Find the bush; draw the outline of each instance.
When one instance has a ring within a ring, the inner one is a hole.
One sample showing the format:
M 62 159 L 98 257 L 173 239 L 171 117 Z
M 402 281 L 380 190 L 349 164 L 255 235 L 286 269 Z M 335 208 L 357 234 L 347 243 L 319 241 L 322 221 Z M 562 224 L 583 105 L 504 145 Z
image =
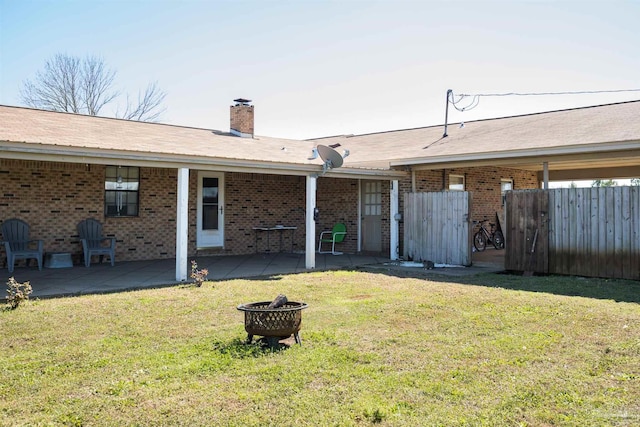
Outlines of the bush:
M 17 282 L 14 277 L 10 277 L 7 283 L 7 302 L 9 306 L 12 310 L 17 308 L 23 301 L 27 301 L 29 298 L 29 296 L 32 292 L 32 288 L 29 281 L 22 283 Z
M 191 275 L 190 277 L 194 279 L 197 287 L 200 287 L 204 281 L 206 281 L 208 274 L 208 270 L 206 269 L 198 269 L 197 263 L 194 259 L 191 262 Z

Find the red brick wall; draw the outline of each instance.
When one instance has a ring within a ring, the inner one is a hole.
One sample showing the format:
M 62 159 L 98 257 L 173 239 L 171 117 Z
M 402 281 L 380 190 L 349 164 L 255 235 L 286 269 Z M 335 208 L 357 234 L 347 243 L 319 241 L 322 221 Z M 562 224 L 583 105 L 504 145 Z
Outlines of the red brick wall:
M 456 169 L 449 169 L 445 170 L 445 189 L 449 186 L 448 178 L 450 174 L 465 176 L 465 190 L 472 192 L 472 221 L 478 221 L 487 219 L 493 222 L 497 211 L 502 215 L 503 209 L 501 191 L 501 179 L 513 179 L 514 189 L 526 189 L 539 188 L 539 186 L 536 173 L 512 169 L 493 167 L 478 167 L 480 168 Z
M 208 249 L 197 251 L 201 254 L 247 254 L 256 252 L 256 235 L 253 227 L 295 226 L 293 248 L 294 252 L 305 252 L 305 228 L 306 178 L 302 176 L 268 175 L 245 173 L 225 173 L 225 212 L 224 249 Z M 317 181 L 316 205 L 320 212 L 316 227 L 316 238 L 323 230 L 330 230 L 336 222 L 343 222 L 347 227 L 348 234 L 340 250 L 353 253 L 357 251 L 357 219 L 358 181 L 353 179 L 340 179 L 320 177 Z M 189 253 L 196 253 L 196 214 L 197 171 L 191 171 L 190 186 Z M 280 250 L 280 232 L 271 231 L 268 245 L 266 232 L 258 232 L 257 239 L 258 251 L 262 252 L 269 248 L 271 252 Z M 283 250 L 291 251 L 291 231 L 283 231 Z
M 174 169 L 159 169 L 141 168 L 140 197 L 140 208 L 139 217 L 126 217 L 122 218 L 104 217 L 104 189 L 105 167 L 101 165 L 74 164 L 1 159 L 0 164 L 0 183 L 2 190 L 0 197 L 0 221 L 15 217 L 25 220 L 30 226 L 32 239 L 43 239 L 46 252 L 72 252 L 74 259 L 78 263 L 82 249 L 77 236 L 76 224 L 83 219 L 91 217 L 103 222 L 103 231 L 105 235 L 116 237 L 116 260 L 129 260 L 171 258 L 175 256 L 176 173 Z
M 319 217 L 316 223 L 316 242 L 322 231 L 331 230 L 336 223 L 344 223 L 346 227 L 347 233 L 344 240 L 336 250 L 348 253 L 353 253 L 357 252 L 358 244 L 358 194 L 359 190 L 358 181 L 353 179 L 326 178 L 320 177 L 317 181 L 317 193 L 316 200 L 319 211 Z M 326 245 L 323 249 L 327 249 Z
M 416 192 L 439 191 L 448 189 L 449 183 L 449 175 L 461 175 L 465 177 L 465 190 L 472 192 L 472 220 L 495 219 L 495 212 L 502 212 L 501 179 L 513 179 L 514 189 L 534 189 L 539 187 L 536 173 L 527 171 L 506 168 L 492 167 L 479 167 L 475 168 L 458 168 L 454 169 L 415 171 Z M 403 208 L 403 192 L 411 192 L 411 177 L 401 182 L 401 192 L 400 196 L 401 212 Z
M 103 223 L 105 235 L 117 237 L 116 256 L 117 261 L 171 258 L 175 257 L 176 211 L 176 189 L 177 171 L 172 169 L 140 168 L 139 217 L 104 217 L 104 188 L 105 166 L 93 165 L 24 161 L 1 159 L 0 164 L 0 184 L 3 189 L 0 199 L 0 221 L 14 217 L 27 221 L 31 227 L 31 237 L 44 240 L 45 252 L 72 252 L 76 262 L 80 262 L 81 246 L 77 238 L 76 223 L 91 216 Z M 189 254 L 246 254 L 256 252 L 254 226 L 271 227 L 279 224 L 296 227 L 293 244 L 294 251 L 301 252 L 305 249 L 305 215 L 306 177 L 236 173 L 225 173 L 225 247 L 198 252 L 196 248 L 197 171 L 191 170 L 189 185 Z M 347 225 L 349 233 L 342 249 L 348 252 L 355 252 L 357 247 L 357 180 L 319 178 L 317 204 L 321 213 L 316 228 L 316 236 L 339 220 Z M 271 232 L 270 251 L 279 250 L 279 234 Z M 258 237 L 258 249 L 263 252 L 267 247 L 266 234 L 260 233 Z M 291 232 L 285 231 L 283 235 L 284 250 L 291 250 Z
M 117 261 L 171 258 L 175 257 L 176 197 L 177 170 L 172 169 L 140 168 L 140 216 L 127 218 L 104 217 L 104 166 L 0 159 L 0 221 L 14 217 L 27 221 L 31 227 L 31 237 L 44 240 L 45 251 L 74 253 L 76 262 L 80 261 L 81 247 L 77 238 L 76 223 L 91 216 L 101 221 L 106 235 L 117 237 L 116 256 Z M 225 173 L 225 248 L 199 252 L 217 254 L 246 254 L 256 252 L 254 226 L 274 226 L 278 224 L 298 227 L 294 235 L 294 251 L 303 252 L 305 248 L 305 214 L 306 182 L 305 177 L 240 173 Z M 465 175 L 467 190 L 473 192 L 473 220 L 491 218 L 501 209 L 500 178 L 514 179 L 514 189 L 538 188 L 536 173 L 502 168 L 484 167 L 441 171 L 417 171 L 415 178 L 417 191 L 439 191 L 448 186 L 448 174 Z M 320 177 L 317 182 L 317 206 L 320 212 L 316 227 L 316 236 L 339 222 L 346 223 L 348 234 L 340 250 L 349 253 L 357 252 L 358 201 L 359 191 L 358 180 Z M 189 217 L 189 255 L 196 255 L 197 170 L 190 171 Z M 389 216 L 389 181 L 382 181 L 383 207 L 382 238 L 383 254 L 388 254 L 391 220 Z M 403 212 L 403 193 L 411 191 L 411 178 L 400 181 L 400 212 Z M 279 235 L 271 233 L 271 251 L 279 250 Z M 258 250 L 266 250 L 266 235 L 258 234 Z M 283 232 L 284 250 L 291 249 L 290 232 Z
M 294 176 L 252 174 L 248 173 L 225 173 L 225 210 L 224 253 L 233 254 L 255 253 L 256 236 L 253 227 L 273 227 L 277 225 L 294 226 L 298 228 L 294 233 L 294 251 L 304 251 L 305 243 L 305 226 L 304 222 L 305 212 L 306 182 L 304 177 Z M 196 250 L 196 205 L 197 171 L 191 171 L 190 212 L 190 253 Z M 271 252 L 279 250 L 280 232 L 271 232 L 269 240 Z M 267 249 L 267 237 L 265 232 L 258 232 L 258 249 L 261 253 Z M 291 231 L 283 231 L 283 248 L 291 251 Z M 199 252 L 202 253 L 216 253 L 216 249 Z

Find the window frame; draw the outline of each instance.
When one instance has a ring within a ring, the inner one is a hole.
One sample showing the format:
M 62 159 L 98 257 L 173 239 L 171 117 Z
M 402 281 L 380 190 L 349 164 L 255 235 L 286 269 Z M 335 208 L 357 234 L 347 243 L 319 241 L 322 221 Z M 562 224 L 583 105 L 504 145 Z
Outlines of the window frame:
M 513 190 L 513 185 L 514 187 L 513 180 L 514 179 L 508 178 L 501 178 L 500 182 L 501 188 L 501 195 L 505 196 L 504 195 L 506 191 L 510 191 Z M 510 188 L 507 190 L 505 190 L 503 184 L 506 184 L 504 183 L 508 183 L 510 184 Z
M 501 178 L 500 183 L 502 205 L 506 205 L 506 191 L 512 191 L 514 188 L 514 180 L 511 178 Z M 507 183 L 511 184 L 510 185 L 510 189 L 506 190 L 504 189 L 504 185 L 503 184 Z
M 448 190 L 451 191 L 466 191 L 466 179 L 464 175 L 454 174 L 449 174 L 448 179 Z M 452 178 L 460 178 L 461 182 L 461 184 L 460 183 L 452 184 Z M 452 187 L 453 185 L 462 185 L 462 188 L 454 188 Z
M 140 167 L 132 166 L 108 165 L 105 167 L 104 190 L 104 216 L 109 218 L 132 217 L 138 217 L 140 210 L 139 198 L 140 186 Z

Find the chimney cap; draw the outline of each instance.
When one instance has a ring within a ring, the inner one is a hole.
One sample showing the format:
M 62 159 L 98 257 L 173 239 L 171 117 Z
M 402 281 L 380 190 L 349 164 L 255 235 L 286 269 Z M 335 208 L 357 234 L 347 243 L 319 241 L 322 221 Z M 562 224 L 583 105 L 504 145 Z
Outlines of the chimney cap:
M 247 104 L 251 102 L 251 100 L 242 98 L 239 98 L 234 100 L 234 102 L 238 103 L 236 104 L 249 105 Z

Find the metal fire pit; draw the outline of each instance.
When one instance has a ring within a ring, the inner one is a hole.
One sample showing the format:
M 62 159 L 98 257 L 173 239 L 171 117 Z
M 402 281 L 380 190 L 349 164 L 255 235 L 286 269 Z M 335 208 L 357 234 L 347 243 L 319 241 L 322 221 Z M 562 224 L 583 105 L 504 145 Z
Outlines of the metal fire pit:
M 288 338 L 293 335 L 296 343 L 301 344 L 301 340 L 298 332 L 301 328 L 302 320 L 301 311 L 309 306 L 306 303 L 289 301 L 281 307 L 275 308 L 268 308 L 270 301 L 241 304 L 236 308 L 245 313 L 245 330 L 248 334 L 247 343 L 251 343 L 254 335 L 265 337 L 272 348 L 278 345 L 279 340 Z

